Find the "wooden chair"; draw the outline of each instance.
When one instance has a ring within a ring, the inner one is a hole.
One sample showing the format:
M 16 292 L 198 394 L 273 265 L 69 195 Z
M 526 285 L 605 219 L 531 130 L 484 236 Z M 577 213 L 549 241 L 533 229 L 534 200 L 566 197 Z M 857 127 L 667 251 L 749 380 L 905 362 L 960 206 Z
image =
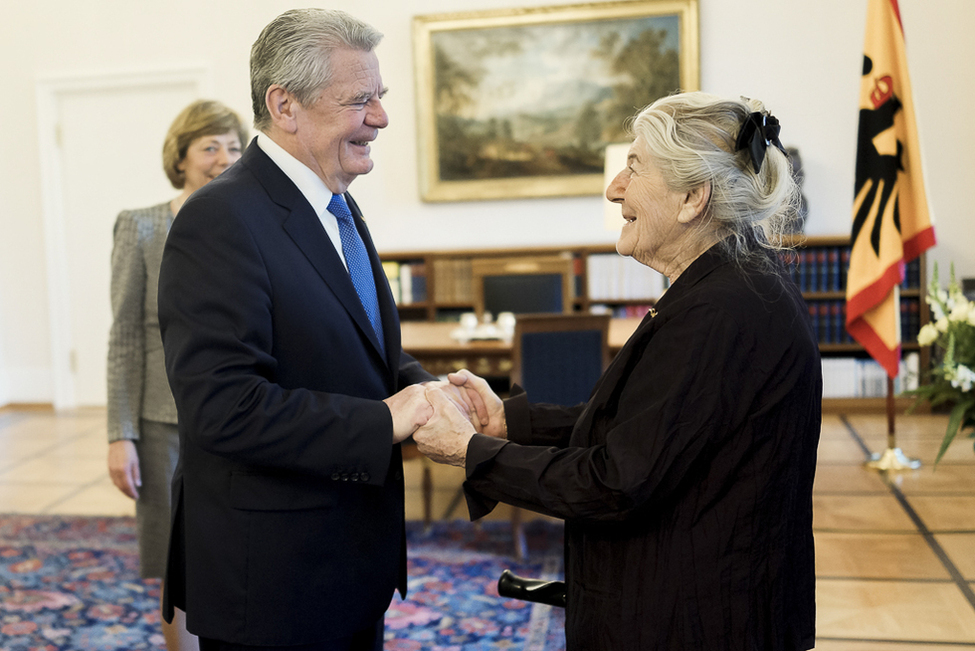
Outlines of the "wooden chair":
M 532 402 L 547 402 L 565 405 L 571 405 L 586 401 L 595 383 L 607 367 L 611 359 L 608 340 L 610 315 L 572 314 L 557 315 L 533 314 L 517 317 L 513 341 L 511 382 L 520 384 L 528 393 Z
M 472 260 L 472 281 L 475 311 L 480 317 L 487 311 L 496 316 L 501 312 L 512 312 L 516 314 L 553 312 L 567 313 L 572 311 L 572 285 L 574 281 L 573 262 L 571 256 L 551 256 L 480 258 Z M 430 525 L 433 487 L 429 460 L 420 454 L 413 443 L 409 441 L 402 446 L 404 460 L 420 458 L 423 465 L 422 486 L 425 525 Z M 511 521 L 522 543 L 518 549 L 519 553 L 524 551 L 523 539 L 517 513 Z M 462 491 L 458 491 L 447 510 L 448 516 L 462 499 Z
M 472 283 L 475 312 L 481 317 L 486 311 L 496 316 L 501 312 L 512 312 L 516 314 L 533 313 L 568 313 L 572 311 L 573 286 L 574 279 L 572 258 L 568 256 L 525 256 L 527 257 L 480 258 L 472 260 Z
M 587 401 L 596 382 L 608 366 L 611 358 L 608 340 L 610 315 L 567 314 L 561 315 L 535 314 L 518 317 L 514 332 L 511 383 L 521 385 L 526 391 L 531 402 L 545 402 L 564 405 L 573 405 Z M 523 559 L 528 552 L 521 521 L 521 509 L 515 507 L 512 511 L 511 521 L 516 555 Z

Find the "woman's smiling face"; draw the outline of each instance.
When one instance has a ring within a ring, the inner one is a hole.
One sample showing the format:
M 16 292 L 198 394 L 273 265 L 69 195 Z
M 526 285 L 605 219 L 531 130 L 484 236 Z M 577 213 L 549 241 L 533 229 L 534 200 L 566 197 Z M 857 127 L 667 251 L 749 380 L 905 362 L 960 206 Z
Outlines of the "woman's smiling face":
M 186 154 L 177 166 L 178 170 L 183 172 L 185 176 L 184 190 L 191 193 L 197 190 L 216 177 L 242 156 L 242 148 L 239 137 L 235 130 L 221 135 L 214 135 L 202 136 L 193 140 L 187 148 Z
M 667 267 L 666 252 L 669 244 L 674 244 L 682 231 L 678 220 L 678 216 L 684 203 L 685 194 L 669 190 L 658 168 L 652 161 L 645 141 L 638 137 L 629 150 L 626 168 L 617 175 L 608 188 L 606 194 L 608 201 L 620 204 L 625 223 L 617 243 L 617 251 L 659 271 Z

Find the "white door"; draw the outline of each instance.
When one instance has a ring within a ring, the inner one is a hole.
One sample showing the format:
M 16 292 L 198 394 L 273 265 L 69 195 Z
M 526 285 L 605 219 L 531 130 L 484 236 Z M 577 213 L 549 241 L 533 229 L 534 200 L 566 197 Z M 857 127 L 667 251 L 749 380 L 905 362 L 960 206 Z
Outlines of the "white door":
M 68 407 L 106 404 L 106 363 L 108 336 L 112 318 L 109 295 L 113 224 L 120 210 L 156 205 L 177 195 L 162 170 L 162 143 L 169 126 L 178 112 L 200 95 L 198 79 L 179 79 L 147 80 L 135 76 L 126 83 L 67 88 L 54 93 L 55 134 L 57 187 L 60 195 L 54 202 L 60 210 L 45 211 L 49 221 L 47 237 L 62 238 L 60 246 L 48 246 L 49 255 L 60 249 L 63 260 L 48 269 L 59 268 L 51 280 L 52 302 L 60 307 L 52 311 L 53 352 L 57 407 Z

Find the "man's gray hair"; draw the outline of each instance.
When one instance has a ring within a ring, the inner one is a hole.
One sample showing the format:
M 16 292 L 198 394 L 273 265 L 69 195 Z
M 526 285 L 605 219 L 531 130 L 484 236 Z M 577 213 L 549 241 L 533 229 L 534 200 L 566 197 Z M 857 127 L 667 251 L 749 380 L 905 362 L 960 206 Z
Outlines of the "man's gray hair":
M 265 132 L 271 123 L 271 117 L 265 102 L 266 90 L 273 84 L 280 85 L 293 95 L 302 106 L 312 106 L 322 90 L 330 84 L 332 77 L 330 57 L 332 51 L 343 47 L 369 52 L 377 46 L 383 35 L 373 27 L 342 11 L 313 8 L 290 10 L 280 15 L 265 27 L 252 47 L 250 62 L 251 90 L 255 129 Z

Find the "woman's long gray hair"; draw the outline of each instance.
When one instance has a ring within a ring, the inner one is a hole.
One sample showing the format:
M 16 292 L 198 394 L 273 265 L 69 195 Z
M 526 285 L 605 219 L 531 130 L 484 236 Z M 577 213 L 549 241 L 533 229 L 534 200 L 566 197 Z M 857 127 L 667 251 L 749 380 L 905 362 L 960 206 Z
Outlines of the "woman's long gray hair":
M 635 137 L 644 139 L 652 158 L 670 189 L 677 192 L 685 192 L 710 182 L 711 193 L 704 223 L 715 223 L 730 234 L 720 244 L 729 259 L 740 266 L 749 265 L 768 266 L 771 262 L 764 250 L 791 248 L 787 236 L 798 217 L 800 195 L 788 157 L 774 146 L 769 146 L 757 174 L 747 148 L 736 152 L 736 139 L 747 117 L 754 112 L 766 113 L 762 103 L 752 99 L 728 100 L 700 92 L 688 92 L 661 98 L 641 111 L 633 120 L 630 127 Z

